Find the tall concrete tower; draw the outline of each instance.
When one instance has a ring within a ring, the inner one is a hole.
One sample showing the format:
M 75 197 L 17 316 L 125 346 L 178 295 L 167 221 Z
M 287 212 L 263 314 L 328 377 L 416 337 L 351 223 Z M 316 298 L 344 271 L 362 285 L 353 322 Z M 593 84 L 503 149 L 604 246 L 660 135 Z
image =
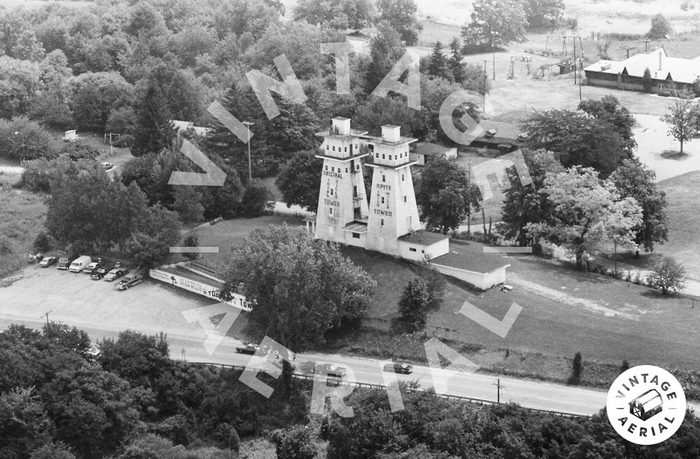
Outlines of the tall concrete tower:
M 410 167 L 415 161 L 409 161 L 409 144 L 418 139 L 400 136 L 400 126 L 386 125 L 382 127 L 382 137 L 369 137 L 370 162 L 366 164 L 373 168 L 373 175 L 367 226 L 367 249 L 398 256 L 400 255 L 399 237 L 421 229 Z
M 324 138 L 321 148 L 323 154 L 316 156 L 324 160 L 323 165 L 318 207 L 316 219 L 315 238 L 364 247 L 366 241 L 367 229 L 368 207 L 365 191 L 361 158 L 367 157 L 366 132 L 351 129 L 350 119 L 338 117 L 332 119 L 331 129 L 316 134 Z

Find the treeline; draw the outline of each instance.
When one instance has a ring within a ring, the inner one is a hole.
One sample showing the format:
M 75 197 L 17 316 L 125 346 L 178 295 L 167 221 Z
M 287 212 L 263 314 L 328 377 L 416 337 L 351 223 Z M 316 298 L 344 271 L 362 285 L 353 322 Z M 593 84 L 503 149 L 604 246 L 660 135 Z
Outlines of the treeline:
M 0 457 L 61 459 L 109 457 L 132 458 L 236 458 L 241 438 L 260 435 L 269 430 L 307 422 L 306 397 L 287 369 L 279 381 L 265 380 L 276 390 L 269 400 L 238 382 L 240 372 L 170 360 L 165 335 L 147 336 L 134 332 L 122 332 L 116 340 L 109 339 L 100 343 L 101 353 L 96 359 L 90 355 L 91 342 L 84 331 L 51 322 L 41 332 L 15 325 L 0 333 Z
M 238 381 L 241 372 L 171 360 L 165 335 L 147 336 L 129 330 L 100 343 L 101 355 L 94 357 L 85 331 L 50 322 L 40 332 L 14 324 L 0 334 L 0 457 L 43 459 L 115 457 L 122 458 L 237 458 L 242 439 L 265 438 L 272 442 L 280 459 L 324 457 L 332 458 L 541 458 L 697 458 L 700 454 L 700 422 L 690 411 L 678 432 L 660 445 L 644 447 L 626 442 L 613 430 L 603 412 L 591 418 L 567 418 L 529 411 L 514 405 L 478 406 L 441 398 L 430 392 L 417 392 L 401 387 L 404 410 L 391 413 L 386 391 L 358 389 L 344 401 L 353 408 L 354 417 L 342 418 L 335 414 L 313 415 L 309 413 L 311 385 L 294 379 L 291 365 L 285 365 L 277 381 L 263 374 L 257 377 L 275 389 L 269 400 Z

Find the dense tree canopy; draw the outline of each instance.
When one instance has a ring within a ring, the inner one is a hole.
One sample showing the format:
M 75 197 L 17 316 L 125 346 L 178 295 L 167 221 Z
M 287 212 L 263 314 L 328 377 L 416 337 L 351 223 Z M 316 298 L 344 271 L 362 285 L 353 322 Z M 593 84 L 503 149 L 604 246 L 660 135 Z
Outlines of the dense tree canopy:
M 416 45 L 423 27 L 418 21 L 417 14 L 417 6 L 414 0 L 377 0 L 377 8 L 379 13 L 378 18 L 378 22 L 383 22 L 387 24 L 397 32 L 404 43 L 408 46 Z
M 525 38 L 525 28 L 527 24 L 527 18 L 521 0 L 476 0 L 473 5 L 473 10 L 470 23 L 462 29 L 462 35 L 467 48 L 486 44 L 490 50 L 494 50 L 513 42 L 522 42 Z
M 619 194 L 612 183 L 606 180 L 601 181 L 595 171 L 589 168 L 573 167 L 563 172 L 546 174 L 544 189 L 553 211 L 550 222 L 529 223 L 526 228 L 530 237 L 542 237 L 550 242 L 566 246 L 575 254 L 577 266 L 581 266 L 586 253 L 590 253 L 601 241 L 608 237 L 620 243 L 631 242 L 632 230 L 641 223 L 642 211 L 637 202 L 632 197 L 620 198 Z
M 522 246 L 528 245 L 530 239 L 525 228 L 528 223 L 537 223 L 550 222 L 553 214 L 550 202 L 544 189 L 545 179 L 548 173 L 558 173 L 565 170 L 553 153 L 545 150 L 534 151 L 524 150 L 523 155 L 532 183 L 524 186 L 520 179 L 518 171 L 514 165 L 506 170 L 511 187 L 505 191 L 502 209 L 502 219 L 503 223 L 499 228 L 507 238 L 515 239 Z
M 270 226 L 266 231 L 258 230 L 252 232 L 241 248 L 235 250 L 224 275 L 225 282 L 224 296 L 244 285 L 242 292 L 254 305 L 250 318 L 260 335 L 267 335 L 295 351 L 301 350 L 311 345 L 325 342 L 325 333 L 342 325 L 356 322 L 364 316 L 376 283 L 361 269 L 340 254 L 338 248 L 323 241 L 315 240 L 301 228 L 293 228 L 286 226 Z
M 317 151 L 300 151 L 293 156 L 281 170 L 276 180 L 276 185 L 282 193 L 284 201 L 288 206 L 295 205 L 301 206 L 315 213 L 318 207 L 319 193 L 323 160 L 316 157 Z
M 621 196 L 634 198 L 641 206 L 643 212 L 642 223 L 636 230 L 635 243 L 648 252 L 654 250 L 654 243 L 663 243 L 668 240 L 668 223 L 666 209 L 667 204 L 665 192 L 657 188 L 655 172 L 642 164 L 638 159 L 634 158 L 623 162 L 611 176 L 610 180 L 614 183 Z
M 319 24 L 342 30 L 351 29 L 356 31 L 369 26 L 374 22 L 375 12 L 373 3 L 369 0 L 344 0 L 340 1 L 318 0 L 299 0 L 294 10 L 294 20 L 304 20 L 311 24 L 315 25 Z
M 478 200 L 480 196 L 478 188 L 475 184 L 471 183 L 466 170 L 459 166 L 454 159 L 448 159 L 440 155 L 432 156 L 423 169 L 417 184 L 416 200 L 420 208 L 421 214 L 421 220 L 425 221 L 427 228 L 438 229 L 444 233 L 457 228 L 464 220 L 472 208 L 479 208 Z
M 528 136 L 525 141 L 526 146 L 532 149 L 545 149 L 558 154 L 558 158 L 565 167 L 577 165 L 595 168 L 604 178 L 609 176 L 619 165 L 623 160 L 631 157 L 631 153 L 627 149 L 629 142 L 624 139 L 613 125 L 609 123 L 590 116 L 584 113 L 566 110 L 552 110 L 534 113 L 521 124 Z

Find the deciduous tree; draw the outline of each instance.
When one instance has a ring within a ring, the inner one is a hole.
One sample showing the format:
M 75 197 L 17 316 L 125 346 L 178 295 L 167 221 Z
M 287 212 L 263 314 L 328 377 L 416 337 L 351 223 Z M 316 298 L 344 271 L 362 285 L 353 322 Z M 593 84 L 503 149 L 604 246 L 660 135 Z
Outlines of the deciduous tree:
M 25 117 L 18 117 L 11 120 L 6 120 L 0 119 L 0 157 L 16 161 L 32 160 L 39 158 L 51 158 L 56 156 L 57 152 L 53 146 L 49 132 L 44 129 L 36 122 L 32 121 Z
M 565 167 L 577 165 L 595 168 L 604 178 L 609 176 L 624 159 L 628 158 L 630 154 L 626 149 L 627 143 L 612 124 L 589 116 L 584 113 L 567 110 L 552 110 L 534 113 L 521 124 L 528 136 L 524 144 L 533 150 L 540 149 L 548 150 L 558 154 L 558 158 Z
M 310 211 L 315 212 L 318 208 L 319 193 L 321 181 L 321 176 L 323 160 L 316 157 L 317 151 L 306 150 L 298 152 L 292 157 L 282 169 L 276 180 L 276 184 L 282 194 L 284 200 L 288 206 L 295 205 L 299 205 Z
M 515 239 L 522 246 L 528 245 L 531 241 L 525 228 L 528 223 L 542 223 L 551 221 L 553 209 L 545 191 L 545 180 L 547 173 L 561 173 L 564 169 L 553 153 L 545 150 L 524 150 L 523 155 L 532 183 L 524 186 L 520 179 L 519 172 L 514 166 L 505 170 L 511 187 L 505 191 L 502 209 L 502 219 L 503 223 L 499 229 L 503 232 L 505 237 Z
M 680 142 L 680 153 L 683 154 L 684 142 L 691 140 L 696 131 L 697 119 L 697 113 L 691 101 L 683 100 L 676 101 L 674 106 L 671 107 L 669 112 L 660 118 L 669 125 L 669 129 L 668 134 Z
M 525 38 L 525 28 L 527 24 L 527 18 L 521 2 L 517 0 L 476 0 L 473 5 L 473 11 L 471 15 L 471 23 L 461 29 L 466 44 L 486 44 L 492 51 L 513 42 L 522 42 Z
M 599 100 L 588 99 L 580 102 L 578 108 L 579 109 L 599 120 L 607 123 L 614 127 L 617 132 L 625 142 L 625 147 L 628 157 L 632 157 L 633 152 L 637 145 L 632 130 L 636 123 L 634 116 L 629 111 L 626 107 L 622 106 L 614 96 L 608 95 Z
M 679 291 L 685 288 L 685 283 L 687 275 L 685 267 L 681 264 L 671 257 L 664 257 L 660 262 L 656 264 L 651 275 L 649 277 L 650 286 L 661 290 L 664 295 L 670 291 L 675 292 Z
M 469 207 L 473 204 L 474 195 L 479 195 L 478 187 L 470 182 L 466 171 L 458 165 L 454 159 L 448 159 L 440 155 L 436 155 L 431 158 L 423 169 L 421 176 L 417 183 L 416 200 L 420 208 L 422 220 L 426 222 L 427 228 L 435 228 L 445 233 L 458 227 L 465 218 Z
M 377 7 L 379 13 L 378 22 L 385 22 L 398 33 L 402 41 L 408 46 L 416 45 L 423 27 L 418 21 L 417 14 L 417 6 L 414 0 L 378 0 Z
M 223 298 L 243 283 L 245 296 L 254 306 L 249 319 L 260 334 L 264 334 L 297 351 L 302 350 L 312 344 L 325 343 L 325 332 L 357 321 L 365 315 L 375 283 L 364 271 L 343 257 L 336 246 L 314 239 L 301 228 L 292 228 L 285 226 L 270 226 L 266 231 L 256 230 L 246 240 L 242 247 L 235 251 L 227 265 Z
M 646 252 L 654 251 L 654 243 L 663 243 L 668 240 L 668 223 L 666 211 L 667 202 L 665 192 L 657 188 L 655 172 L 643 164 L 638 159 L 634 158 L 624 161 L 611 176 L 610 180 L 614 183 L 622 198 L 629 197 L 634 198 L 642 208 L 642 223 L 636 229 L 634 241 L 639 247 L 643 247 Z
M 585 254 L 590 252 L 605 236 L 605 224 L 610 221 L 614 214 L 613 209 L 620 200 L 613 183 L 599 180 L 597 172 L 589 168 L 571 168 L 563 172 L 546 174 L 544 190 L 552 206 L 552 216 L 549 222 L 530 223 L 525 227 L 530 237 L 542 237 L 550 242 L 567 246 L 575 254 L 577 267 L 581 267 Z

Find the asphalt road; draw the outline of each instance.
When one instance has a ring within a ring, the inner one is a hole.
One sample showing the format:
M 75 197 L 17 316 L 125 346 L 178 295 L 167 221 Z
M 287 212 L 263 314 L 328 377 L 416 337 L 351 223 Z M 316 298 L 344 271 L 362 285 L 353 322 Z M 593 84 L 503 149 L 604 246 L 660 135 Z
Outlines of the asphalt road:
M 193 295 L 187 295 L 155 281 L 148 281 L 128 291 L 115 291 L 113 284 L 102 281 L 93 281 L 85 274 L 75 274 L 57 270 L 53 267 L 44 269 L 32 264 L 12 278 L 7 278 L 0 286 L 0 328 L 5 329 L 10 323 L 22 323 L 35 328 L 42 327 L 44 313 L 49 312 L 50 320 L 58 321 L 84 329 L 94 341 L 116 337 L 120 331 L 130 329 L 149 334 L 163 332 L 167 334 L 172 358 L 229 365 L 246 365 L 251 359 L 249 355 L 235 353 L 235 347 L 241 343 L 228 335 L 209 353 L 205 345 L 207 334 L 198 321 L 188 321 L 185 316 L 187 312 L 211 304 L 209 300 Z M 435 387 L 439 393 L 496 401 L 498 392 L 495 384 L 499 378 L 501 385 L 501 402 L 514 402 L 526 407 L 567 413 L 588 415 L 596 413 L 605 405 L 606 391 L 493 375 L 415 366 L 412 375 L 396 375 L 400 381 L 417 381 L 421 388 Z M 349 368 L 358 383 L 384 385 L 383 361 L 367 358 L 320 354 L 299 354 L 295 363 L 310 361 L 340 365 Z M 208 323 L 207 315 L 217 315 L 210 311 L 201 321 Z
M 590 415 L 596 413 L 605 406 L 605 391 L 572 387 L 536 381 L 494 376 L 485 374 L 460 372 L 446 369 L 433 369 L 423 366 L 414 366 L 414 372 L 409 375 L 397 375 L 398 379 L 404 381 L 417 381 L 421 388 L 434 387 L 434 380 L 448 389 L 443 394 L 471 397 L 485 400 L 496 401 L 497 396 L 496 381 L 500 378 L 501 388 L 501 402 L 514 402 L 526 407 L 576 414 Z M 243 366 L 249 363 L 251 356 L 235 353 L 235 348 L 241 342 L 226 337 L 211 355 L 205 350 L 201 333 L 195 333 L 191 336 L 166 331 L 172 358 L 191 361 Z M 294 362 L 298 364 L 304 361 L 313 361 L 317 363 L 329 363 L 348 367 L 354 374 L 354 382 L 384 385 L 383 365 L 387 361 L 365 358 L 320 354 L 298 354 Z M 81 326 L 93 340 L 116 337 L 120 330 L 107 324 L 96 324 L 89 326 Z M 0 328 L 5 329 L 10 323 L 22 323 L 28 326 L 37 328 L 43 325 L 41 319 L 19 319 L 15 317 L 5 317 L 0 310 Z

